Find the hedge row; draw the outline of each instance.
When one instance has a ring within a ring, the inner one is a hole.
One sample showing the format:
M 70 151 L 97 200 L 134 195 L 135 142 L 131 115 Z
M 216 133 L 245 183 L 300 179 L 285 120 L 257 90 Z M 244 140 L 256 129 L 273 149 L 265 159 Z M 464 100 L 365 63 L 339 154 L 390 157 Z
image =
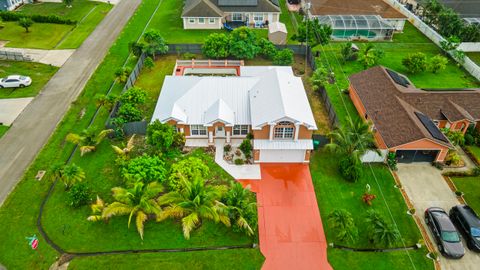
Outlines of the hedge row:
M 0 18 L 4 21 L 18 21 L 22 18 L 29 18 L 38 23 L 45 23 L 60 24 L 73 25 L 77 23 L 77 21 L 63 18 L 55 15 L 47 15 L 49 16 L 41 15 L 28 15 L 20 13 L 13 12 L 7 11 L 4 11 L 0 12 Z

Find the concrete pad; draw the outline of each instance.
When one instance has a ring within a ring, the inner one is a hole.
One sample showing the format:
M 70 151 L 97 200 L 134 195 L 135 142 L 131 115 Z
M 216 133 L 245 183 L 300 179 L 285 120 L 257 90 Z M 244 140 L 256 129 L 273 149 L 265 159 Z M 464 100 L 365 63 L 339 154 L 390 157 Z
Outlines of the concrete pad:
M 451 207 L 459 204 L 454 193 L 452 192 L 442 175 L 442 171 L 435 168 L 429 163 L 414 163 L 410 164 L 398 164 L 398 170 L 397 174 L 404 189 L 408 196 L 411 200 L 418 214 L 421 218 L 422 224 L 426 229 L 433 243 L 435 243 L 434 239 L 429 229 L 426 225 L 424 219 L 424 212 L 427 208 L 435 206 L 440 207 L 448 212 Z M 467 247 L 466 243 L 464 242 L 466 253 L 462 259 L 458 260 L 452 260 L 439 255 L 440 261 L 441 269 L 446 270 L 470 270 L 479 269 L 480 263 L 480 254 L 470 251 Z
M 30 97 L 28 98 L 24 98 L 4 99 L 0 99 L 0 123 L 2 123 L 5 125 L 10 126 L 14 121 L 17 117 L 24 109 L 33 99 L 34 98 Z
M 261 179 L 260 165 L 256 164 L 250 165 L 235 165 L 227 163 L 223 158 L 224 154 L 224 149 L 225 141 L 220 140 L 216 140 L 215 143 L 216 150 L 215 155 L 215 162 L 234 178 L 238 180 L 240 179 L 257 180 Z
M 1 51 L 19 52 L 26 56 L 30 57 L 34 63 L 35 62 L 51 65 L 59 67 L 63 66 L 64 64 L 70 57 L 75 51 L 74 49 L 64 50 L 47 50 L 35 49 L 13 48 L 8 48 L 4 47 Z

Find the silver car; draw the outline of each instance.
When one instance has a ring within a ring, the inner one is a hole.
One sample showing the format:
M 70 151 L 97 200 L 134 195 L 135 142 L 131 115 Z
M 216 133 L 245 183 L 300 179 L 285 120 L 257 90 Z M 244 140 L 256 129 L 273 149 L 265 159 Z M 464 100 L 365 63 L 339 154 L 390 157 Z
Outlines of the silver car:
M 16 75 L 12 75 L 4 78 L 0 78 L 0 88 L 16 88 L 21 87 L 19 88 L 25 87 L 31 85 L 32 81 L 30 77 L 26 76 Z

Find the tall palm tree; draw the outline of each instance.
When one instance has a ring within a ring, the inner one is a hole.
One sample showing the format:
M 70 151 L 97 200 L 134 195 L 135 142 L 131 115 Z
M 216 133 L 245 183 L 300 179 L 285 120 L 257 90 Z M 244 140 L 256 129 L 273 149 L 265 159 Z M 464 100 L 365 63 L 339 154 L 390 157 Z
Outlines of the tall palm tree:
M 66 140 L 72 143 L 79 145 L 82 157 L 86 153 L 95 151 L 97 146 L 101 143 L 103 139 L 113 131 L 112 129 L 108 129 L 100 131 L 97 135 L 95 130 L 91 129 L 85 129 L 80 134 L 70 133 L 67 135 Z
M 256 202 L 254 201 L 254 197 L 248 185 L 245 189 L 239 182 L 233 182 L 231 187 L 226 194 L 223 201 L 227 208 L 229 216 L 236 226 L 247 233 L 247 235 L 253 235 L 257 224 L 256 219 L 257 219 Z
M 351 213 L 344 209 L 338 209 L 330 213 L 328 217 L 328 221 L 332 229 L 336 232 L 336 236 L 337 240 L 344 242 L 355 242 L 358 238 L 358 231 Z
M 144 232 L 144 224 L 148 219 L 150 215 L 158 215 L 161 213 L 161 209 L 155 198 L 163 191 L 163 187 L 157 182 L 152 182 L 146 185 L 142 182 L 136 182 L 133 187 L 128 189 L 119 187 L 112 188 L 113 196 L 115 201 L 104 208 L 102 212 L 102 219 L 107 220 L 113 216 L 118 216 L 129 215 L 128 226 L 129 228 L 133 216 L 136 216 L 135 221 L 138 233 L 143 240 Z
M 222 223 L 228 227 L 230 226 L 230 220 L 225 205 L 219 201 L 225 189 L 220 186 L 214 186 L 206 185 L 203 179 L 196 178 L 190 181 L 183 179 L 183 188 L 177 191 L 173 191 L 162 196 L 158 199 L 158 203 L 162 206 L 167 205 L 163 210 L 162 214 L 157 217 L 157 221 L 161 221 L 167 218 L 181 218 L 184 237 L 189 240 L 191 231 L 202 225 L 201 224 L 203 219 L 211 220 Z

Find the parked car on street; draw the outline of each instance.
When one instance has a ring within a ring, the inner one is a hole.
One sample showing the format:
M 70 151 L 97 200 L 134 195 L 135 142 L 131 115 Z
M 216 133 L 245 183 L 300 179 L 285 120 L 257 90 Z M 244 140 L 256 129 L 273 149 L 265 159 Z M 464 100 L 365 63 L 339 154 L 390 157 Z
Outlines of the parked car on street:
M 454 259 L 459 259 L 463 257 L 465 253 L 465 250 L 461 241 L 461 237 L 445 210 L 441 208 L 437 207 L 429 207 L 425 212 L 425 221 L 432 233 L 434 237 L 438 247 L 439 251 L 446 257 Z
M 9 76 L 4 78 L 0 78 L 0 88 L 12 88 L 25 87 L 31 85 L 32 81 L 30 77 L 26 76 L 18 75 L 11 75 Z
M 451 208 L 449 214 L 452 221 L 465 238 L 467 243 L 467 247 L 473 251 L 480 252 L 480 219 L 473 209 L 467 205 L 459 205 Z

